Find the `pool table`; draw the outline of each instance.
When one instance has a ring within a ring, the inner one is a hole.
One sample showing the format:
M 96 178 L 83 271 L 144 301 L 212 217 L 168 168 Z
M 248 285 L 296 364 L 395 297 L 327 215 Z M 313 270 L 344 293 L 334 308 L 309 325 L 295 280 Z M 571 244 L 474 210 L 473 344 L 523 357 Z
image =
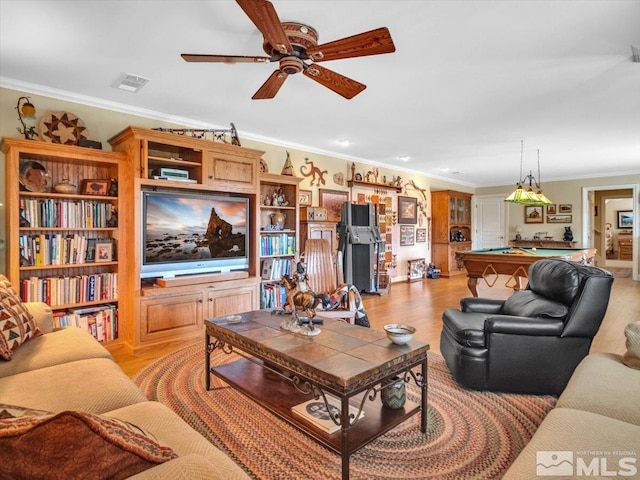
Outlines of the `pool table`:
M 596 253 L 596 248 L 551 249 L 547 248 L 527 248 L 502 247 L 486 249 L 456 252 L 456 260 L 464 265 L 467 271 L 468 281 L 468 287 L 474 297 L 478 297 L 477 284 L 479 278 L 483 278 L 489 287 L 495 285 L 499 275 L 510 275 L 505 285 L 516 290 L 520 290 L 522 286 L 522 279 L 527 277 L 528 267 L 535 261 L 546 258 L 558 258 L 585 263 L 591 263 Z

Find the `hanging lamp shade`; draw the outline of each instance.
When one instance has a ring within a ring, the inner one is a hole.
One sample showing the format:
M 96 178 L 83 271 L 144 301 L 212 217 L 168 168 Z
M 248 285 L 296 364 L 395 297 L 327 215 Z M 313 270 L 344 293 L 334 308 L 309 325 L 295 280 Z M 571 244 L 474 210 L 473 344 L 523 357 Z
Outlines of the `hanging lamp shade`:
M 528 175 L 522 178 L 523 150 L 523 141 L 521 141 L 520 179 L 515 189 L 504 201 L 529 206 L 545 206 L 553 203 L 543 194 L 539 181 L 533 176 L 531 170 Z M 540 177 L 540 170 L 539 149 L 538 152 L 538 180 Z M 523 186 L 528 179 L 529 187 L 527 191 Z M 532 188 L 535 185 L 537 192 Z

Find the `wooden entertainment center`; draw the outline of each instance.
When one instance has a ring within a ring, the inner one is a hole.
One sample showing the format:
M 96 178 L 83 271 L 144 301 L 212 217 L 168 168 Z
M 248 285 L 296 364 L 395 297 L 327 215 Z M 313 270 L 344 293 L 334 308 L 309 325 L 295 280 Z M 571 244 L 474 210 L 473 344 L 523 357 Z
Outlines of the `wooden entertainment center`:
M 125 320 L 125 343 L 134 350 L 169 341 L 185 341 L 202 337 L 205 318 L 229 315 L 259 308 L 260 288 L 258 250 L 259 212 L 259 162 L 263 152 L 238 146 L 159 131 L 130 127 L 108 140 L 114 151 L 125 154 L 133 168 L 130 176 L 119 181 L 134 193 L 129 211 L 132 257 L 128 260 L 129 278 L 134 289 L 131 317 Z M 141 252 L 142 192 L 152 190 L 201 193 L 211 193 L 249 198 L 250 221 L 246 231 L 249 237 L 249 271 L 192 275 L 156 280 L 141 280 Z M 155 178 L 162 168 L 188 171 L 190 182 Z

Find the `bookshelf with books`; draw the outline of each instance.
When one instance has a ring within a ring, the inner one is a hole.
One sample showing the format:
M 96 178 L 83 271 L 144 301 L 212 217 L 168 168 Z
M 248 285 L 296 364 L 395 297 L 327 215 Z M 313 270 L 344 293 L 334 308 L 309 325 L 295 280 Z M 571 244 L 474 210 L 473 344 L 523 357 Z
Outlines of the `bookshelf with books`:
M 7 234 L 7 276 L 24 301 L 44 301 L 52 307 L 56 319 L 71 317 L 79 308 L 99 311 L 100 324 L 87 328 L 107 346 L 120 344 L 117 320 L 128 307 L 128 293 L 118 285 L 126 284 L 128 249 L 126 239 L 126 229 L 129 221 L 127 209 L 120 206 L 132 201 L 131 189 L 119 179 L 131 174 L 132 169 L 126 155 L 75 146 L 12 138 L 2 138 L 2 149 L 5 159 L 6 205 L 5 225 Z
M 299 220 L 298 187 L 302 179 L 295 176 L 261 173 L 260 177 L 259 218 L 260 223 L 258 244 L 261 275 L 264 290 L 266 285 L 278 283 L 284 274 L 291 274 L 298 251 L 299 241 Z M 269 294 L 275 287 L 268 287 L 265 292 Z M 281 296 L 276 292 L 272 297 L 277 299 Z

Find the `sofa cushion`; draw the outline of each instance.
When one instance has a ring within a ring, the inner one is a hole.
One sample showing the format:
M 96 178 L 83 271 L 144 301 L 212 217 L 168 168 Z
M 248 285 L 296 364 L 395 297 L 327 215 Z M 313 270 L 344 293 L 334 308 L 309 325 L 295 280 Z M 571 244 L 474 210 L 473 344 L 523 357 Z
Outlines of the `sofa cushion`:
M 582 360 L 575 370 L 565 389 L 558 400 L 557 408 L 569 408 L 588 411 L 613 418 L 640 426 L 640 410 L 637 405 L 640 398 L 640 371 L 628 367 L 622 363 L 622 356 L 610 353 L 595 353 L 589 355 Z
M 89 358 L 103 358 L 112 359 L 111 354 L 85 330 L 75 327 L 68 327 L 36 337 L 23 345 L 12 354 L 12 362 L 0 362 L 0 378 L 42 368 Z
M 567 306 L 562 303 L 555 301 L 529 290 L 517 292 L 510 296 L 504 303 L 501 313 L 508 315 L 528 317 L 536 317 L 560 319 L 564 318 L 569 311 Z
M 215 466 L 215 473 L 196 478 L 203 478 L 227 480 L 249 480 L 248 475 L 226 454 L 217 448 L 189 425 L 167 406 L 157 402 L 150 401 L 126 406 L 103 414 L 122 420 L 134 423 L 152 434 L 162 442 L 168 446 L 181 457 L 188 454 L 198 454 Z M 141 478 L 146 478 L 145 474 L 152 478 L 155 469 L 141 474 Z M 192 423 L 197 423 L 201 420 L 194 414 L 191 419 L 186 420 Z M 171 468 L 167 466 L 159 469 Z M 242 448 L 239 444 L 235 447 Z
M 201 456 L 196 454 L 188 454 L 156 466 L 154 468 L 146 470 L 129 478 L 129 480 L 193 480 L 197 479 L 208 480 L 228 480 L 229 477 L 224 476 L 224 473 L 219 471 L 218 466 L 211 463 Z
M 588 465 L 595 459 L 596 463 L 602 457 L 606 458 L 608 468 L 617 472 L 620 458 L 627 456 L 635 457 L 635 452 L 640 451 L 640 426 L 624 422 L 593 413 L 566 408 L 554 408 L 545 418 L 533 437 L 504 475 L 502 480 L 539 480 L 543 478 L 550 478 L 553 472 L 546 468 L 554 465 L 551 455 L 564 454 L 571 456 L 563 466 L 556 458 L 555 463 L 558 468 L 565 468 L 569 471 L 556 471 L 554 478 L 576 478 L 577 474 L 578 457 Z M 627 478 L 630 471 L 627 467 Z
M 625 329 L 626 343 L 627 350 L 623 357 L 623 363 L 628 367 L 636 369 L 640 369 L 640 321 L 630 323 Z
M 0 460 L 4 474 L 10 478 L 51 479 L 124 479 L 178 456 L 170 448 L 159 444 L 155 438 L 135 425 L 111 417 L 73 411 L 67 411 L 56 414 L 47 412 L 35 412 L 8 405 L 0 405 Z
M 134 403 L 147 401 L 146 396 L 124 373 L 116 363 L 106 358 L 91 358 L 38 369 L 0 378 L 0 403 L 4 403 L 57 412 L 72 410 L 101 413 Z
M 30 339 L 40 334 L 36 326 L 32 316 L 5 276 L 0 274 L 0 359 L 6 360 L 10 360 L 13 352 L 21 345 Z

